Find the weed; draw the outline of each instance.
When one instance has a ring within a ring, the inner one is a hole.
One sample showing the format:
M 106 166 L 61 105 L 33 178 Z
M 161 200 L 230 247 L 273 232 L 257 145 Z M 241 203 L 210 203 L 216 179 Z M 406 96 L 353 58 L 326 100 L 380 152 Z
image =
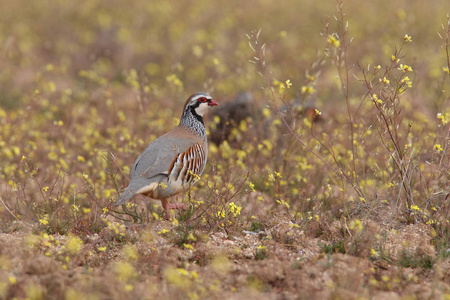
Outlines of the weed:
M 336 241 L 336 242 L 329 244 L 324 244 L 322 247 L 322 252 L 327 253 L 325 254 L 342 253 L 346 253 L 345 249 L 345 245 L 344 241 Z

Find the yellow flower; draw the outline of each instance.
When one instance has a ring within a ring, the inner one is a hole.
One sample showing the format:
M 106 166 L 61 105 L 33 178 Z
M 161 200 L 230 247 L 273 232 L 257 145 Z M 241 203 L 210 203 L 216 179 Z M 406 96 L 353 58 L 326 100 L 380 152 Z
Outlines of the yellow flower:
M 447 124 L 450 120 L 450 114 L 446 113 L 447 114 L 438 113 L 437 116 L 438 121 L 443 125 Z
M 58 156 L 55 152 L 53 152 L 53 151 L 49 153 L 48 156 L 49 159 L 55 161 L 57 160 Z
M 256 248 L 259 250 L 267 250 L 267 248 L 265 246 L 261 245 L 260 245 Z
M 411 205 L 411 207 L 409 207 L 413 210 L 418 211 L 421 209 L 416 205 Z
M 82 240 L 79 237 L 75 236 L 70 236 L 67 241 L 66 243 L 66 247 L 69 253 L 71 254 L 75 254 L 79 252 L 80 251 L 83 244 Z
M 382 104 L 383 102 L 381 99 L 380 100 L 376 94 L 373 94 L 372 97 L 373 102 L 377 104 Z
M 439 144 L 435 144 L 434 147 L 435 150 L 439 152 L 443 150 L 442 146 Z
M 388 85 L 390 84 L 390 80 L 389 80 L 385 77 L 384 77 L 381 79 L 380 77 L 379 81 L 384 83 Z
M 285 90 L 285 89 L 289 89 L 292 85 L 291 81 L 287 79 L 285 83 L 279 81 L 275 79 L 273 82 L 273 85 L 278 87 L 280 95 L 281 94 L 283 94 Z
M 379 257 L 379 253 L 374 249 L 372 248 L 370 251 L 370 255 L 372 258 L 376 258 Z
M 135 245 L 125 245 L 123 249 L 124 253 L 129 260 L 133 261 L 138 259 L 139 258 L 139 254 L 137 249 Z
M 183 246 L 187 249 L 194 250 L 194 247 L 190 244 L 185 244 L 184 242 Z
M 413 71 L 412 67 L 409 66 L 405 64 L 406 65 L 400 64 L 400 67 L 399 65 L 398 70 L 402 71 L 403 73 L 408 72 L 413 72 Z
M 269 174 L 269 180 L 271 181 L 275 181 L 275 177 L 274 174 Z
M 340 42 L 336 37 L 332 35 L 328 35 L 328 37 L 327 42 L 337 48 L 340 46 Z
M 391 61 L 395 63 L 397 63 L 401 60 L 399 59 L 394 55 L 391 55 Z
M 400 83 L 405 85 L 407 87 L 412 87 L 412 82 L 409 78 L 408 76 L 404 77 L 400 82 Z
M 46 71 L 52 71 L 54 68 L 55 67 L 51 64 L 47 64 L 45 67 Z
M 131 284 L 127 284 L 124 288 L 124 290 L 128 292 L 133 290 L 133 286 Z
M 218 211 L 217 214 L 218 218 L 219 217 L 225 218 L 225 212 L 223 209 L 222 211 Z
M 405 34 L 404 39 L 405 42 L 412 42 L 412 40 L 411 36 L 410 36 L 407 34 Z
M 444 66 L 446 67 L 443 67 L 443 72 L 450 75 L 450 68 L 448 66 Z
M 364 228 L 362 223 L 359 219 L 355 219 L 351 221 L 350 220 L 349 227 L 352 230 L 356 230 L 356 232 L 362 232 L 363 228 Z
M 301 89 L 301 93 L 304 94 L 309 95 L 313 94 L 316 91 L 314 87 L 312 86 L 302 86 Z
M 284 206 L 289 209 L 290 207 L 289 203 L 288 203 L 284 200 L 276 200 L 276 202 Z
M 120 280 L 124 282 L 127 282 L 137 276 L 137 273 L 134 268 L 131 264 L 127 262 L 120 261 L 116 263 L 115 263 L 113 267 L 113 271 L 116 277 Z
M 253 191 L 251 192 L 255 192 L 255 185 L 251 182 L 249 182 L 248 184 L 249 188 Z
M 183 82 L 178 78 L 176 74 L 172 74 L 168 76 L 167 75 L 166 80 L 167 82 L 171 83 L 176 86 L 182 88 L 183 86 Z
M 41 286 L 33 283 L 29 284 L 28 283 L 26 287 L 25 288 L 25 294 L 26 294 L 25 298 L 28 299 L 44 299 L 43 294 L 43 292 Z
M 239 216 L 242 209 L 242 207 L 241 206 L 237 206 L 234 202 L 232 202 L 228 204 L 230 208 L 230 212 L 233 213 L 233 214 L 235 218 L 238 214 Z
M 286 87 L 287 88 L 289 89 L 292 85 L 291 81 L 288 79 L 288 81 L 287 79 L 285 83 Z
M 190 233 L 187 238 L 187 240 L 193 241 L 197 241 L 196 240 L 195 236 L 191 233 Z
M 123 111 L 118 111 L 117 114 L 118 117 L 121 122 L 124 122 L 126 120 L 125 113 L 124 115 Z

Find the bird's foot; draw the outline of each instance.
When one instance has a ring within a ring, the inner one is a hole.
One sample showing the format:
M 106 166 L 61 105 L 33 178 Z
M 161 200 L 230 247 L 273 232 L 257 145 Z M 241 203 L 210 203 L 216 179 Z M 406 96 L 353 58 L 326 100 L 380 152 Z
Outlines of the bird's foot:
M 180 203 L 169 204 L 167 200 L 168 199 L 163 199 L 162 202 L 162 206 L 166 214 L 166 218 L 170 220 L 171 218 L 171 214 L 170 210 L 173 209 L 182 209 L 186 210 L 187 208 L 184 204 Z
M 172 203 L 174 204 L 169 204 L 167 205 L 168 209 L 181 209 L 186 210 L 187 208 L 187 206 L 182 203 Z

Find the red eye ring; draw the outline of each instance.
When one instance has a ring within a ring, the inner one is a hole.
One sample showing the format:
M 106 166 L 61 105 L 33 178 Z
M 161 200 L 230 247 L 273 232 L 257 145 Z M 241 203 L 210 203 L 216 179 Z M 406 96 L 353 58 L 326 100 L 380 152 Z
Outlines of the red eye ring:
M 204 97 L 202 97 L 198 99 L 198 101 L 203 103 L 207 102 L 207 99 Z

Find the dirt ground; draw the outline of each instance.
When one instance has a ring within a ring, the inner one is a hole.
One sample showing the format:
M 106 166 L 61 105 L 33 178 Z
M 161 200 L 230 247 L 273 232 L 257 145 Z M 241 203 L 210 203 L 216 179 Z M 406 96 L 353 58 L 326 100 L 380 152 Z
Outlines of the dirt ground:
M 450 292 L 450 259 L 436 261 L 430 268 L 416 267 L 405 267 L 384 260 L 339 253 L 323 253 L 323 246 L 327 241 L 312 237 L 300 229 L 290 230 L 289 219 L 283 214 L 278 214 L 276 225 L 259 232 L 247 231 L 231 237 L 224 232 L 204 233 L 201 238 L 187 247 L 175 243 L 170 233 L 173 229 L 173 224 L 166 220 L 155 221 L 145 226 L 131 226 L 125 229 L 125 240 L 120 240 L 105 231 L 91 236 L 85 236 L 76 251 L 70 250 L 72 236 L 50 236 L 33 234 L 33 226 L 22 224 L 17 232 L 0 234 L 0 278 L 2 299 L 76 299 L 153 299 L 159 297 L 167 299 L 447 299 Z M 411 251 L 416 255 L 425 254 L 435 257 L 434 248 L 430 245 L 431 232 L 426 225 L 412 224 L 388 231 L 385 246 L 387 252 L 397 254 L 401 251 Z M 286 244 L 276 240 L 276 236 L 287 231 L 292 232 L 290 242 Z M 380 229 L 384 224 L 365 223 L 366 228 L 372 226 Z M 338 221 L 330 227 L 339 228 Z

